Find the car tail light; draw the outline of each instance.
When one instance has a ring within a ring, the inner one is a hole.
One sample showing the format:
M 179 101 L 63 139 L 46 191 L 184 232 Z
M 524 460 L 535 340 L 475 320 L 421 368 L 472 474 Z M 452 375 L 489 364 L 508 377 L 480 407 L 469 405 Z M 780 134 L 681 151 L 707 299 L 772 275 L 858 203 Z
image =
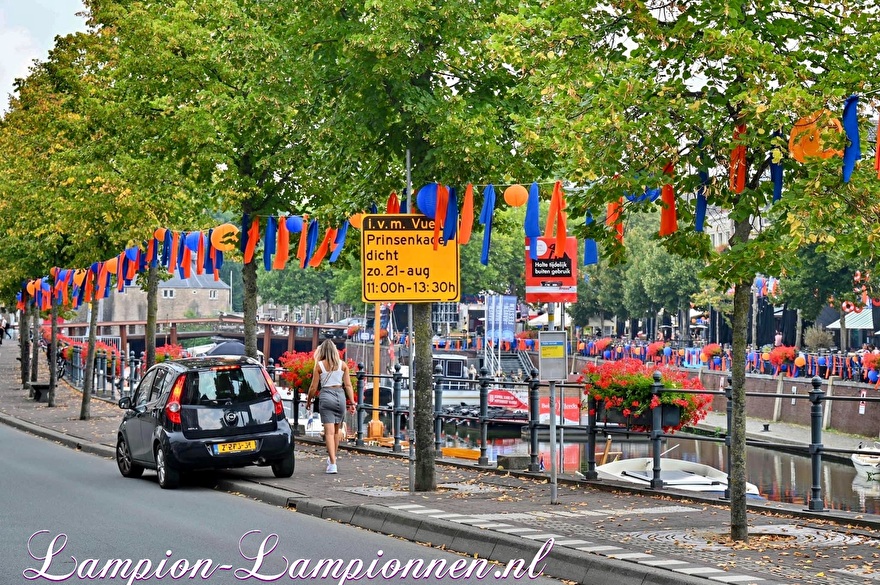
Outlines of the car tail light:
M 271 393 L 274 404 L 275 415 L 283 415 L 284 413 L 281 395 L 280 395 L 267 371 L 263 368 L 262 372 Z
M 173 424 L 181 424 L 181 417 L 180 413 L 181 407 L 181 398 L 186 378 L 185 374 L 181 374 L 176 380 L 165 408 L 166 414 L 168 418 Z

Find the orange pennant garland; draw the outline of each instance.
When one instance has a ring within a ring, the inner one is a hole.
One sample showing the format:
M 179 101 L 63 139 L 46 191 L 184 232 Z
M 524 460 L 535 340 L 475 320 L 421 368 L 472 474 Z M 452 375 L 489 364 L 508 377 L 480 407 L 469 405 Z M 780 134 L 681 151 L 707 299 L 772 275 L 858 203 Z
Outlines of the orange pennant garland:
M 466 188 L 461 213 L 461 220 L 459 230 L 459 244 L 463 245 L 468 243 L 470 239 L 472 231 L 474 218 L 474 204 L 473 185 L 469 183 Z
M 330 244 L 336 237 L 336 228 L 328 228 L 326 232 L 323 241 L 313 255 L 309 263 L 309 266 L 316 267 L 320 265 L 329 250 Z
M 433 249 L 437 251 L 439 244 L 439 235 L 446 217 L 447 210 L 449 199 L 449 193 L 446 186 L 438 183 L 437 188 L 437 192 L 436 209 L 434 219 L 434 228 Z
M 567 236 L 566 215 L 565 211 L 566 203 L 561 181 L 556 181 L 554 188 L 549 211 L 545 228 L 544 237 L 549 238 L 553 237 L 554 223 L 556 230 L 556 244 L 554 253 L 554 257 L 560 258 L 564 255 L 565 247 L 565 241 Z
M 623 196 L 617 201 L 613 201 L 608 204 L 606 216 L 606 226 L 611 227 L 617 232 L 616 239 L 622 243 L 624 234 L 624 227 L 622 222 L 623 202 Z
M 659 236 L 664 236 L 669 235 L 677 231 L 677 215 L 675 197 L 672 181 L 673 171 L 673 165 L 670 161 L 664 168 L 663 172 L 670 177 L 669 182 L 663 185 L 661 191 L 661 200 L 663 204 L 661 211 Z
M 307 230 L 308 222 L 308 215 L 303 215 L 302 221 L 303 227 L 300 233 L 300 238 L 298 246 L 297 257 L 300 262 L 300 268 L 305 268 L 305 263 L 307 248 L 308 228 Z
M 746 175 L 746 149 L 745 145 L 739 144 L 734 147 L 731 155 L 730 170 L 730 188 L 736 193 L 740 193 L 745 189 Z M 746 133 L 746 125 L 742 124 L 735 127 L 733 135 L 733 141 L 737 142 L 742 134 Z
M 875 148 L 875 169 L 877 172 L 877 176 L 880 180 L 880 148 Z M 878 127 L 877 131 L 880 133 L 880 119 L 878 119 Z M 876 134 L 879 136 L 880 134 Z
M 259 239 L 259 220 L 255 216 L 251 221 L 247 236 L 248 238 L 247 245 L 244 254 L 243 260 L 245 264 L 249 263 L 252 261 L 257 243 Z
M 273 269 L 278 270 L 283 270 L 289 258 L 289 238 L 290 234 L 287 228 L 287 217 L 278 217 L 278 226 L 276 252 L 273 263 Z
M 400 203 L 398 198 L 397 193 L 392 191 L 386 206 L 386 213 L 391 214 L 396 214 L 400 213 Z

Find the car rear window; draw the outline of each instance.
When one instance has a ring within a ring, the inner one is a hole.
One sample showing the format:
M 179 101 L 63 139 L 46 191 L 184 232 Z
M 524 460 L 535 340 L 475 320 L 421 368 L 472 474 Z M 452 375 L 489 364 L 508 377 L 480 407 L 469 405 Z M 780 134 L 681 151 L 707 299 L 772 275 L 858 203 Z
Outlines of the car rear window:
M 250 402 L 256 400 L 271 399 L 271 393 L 260 367 L 223 366 L 204 370 L 195 371 L 187 373 L 183 396 L 181 402 L 185 405 L 200 405 L 209 406 L 221 404 L 233 404 Z

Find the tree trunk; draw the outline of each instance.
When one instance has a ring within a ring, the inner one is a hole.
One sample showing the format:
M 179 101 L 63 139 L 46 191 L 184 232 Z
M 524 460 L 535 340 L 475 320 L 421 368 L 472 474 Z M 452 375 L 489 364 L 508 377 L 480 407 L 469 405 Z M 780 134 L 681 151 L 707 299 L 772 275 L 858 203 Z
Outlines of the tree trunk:
M 797 317 L 796 320 L 796 328 L 795 347 L 800 348 L 802 347 L 802 332 L 803 326 L 802 317 L 802 313 L 801 309 L 797 309 L 796 312 Z
M 746 435 L 745 383 L 746 339 L 748 327 L 748 315 L 751 293 L 751 282 L 741 282 L 734 287 L 733 350 L 731 368 L 732 382 L 733 416 L 731 432 L 731 467 L 729 471 L 731 540 L 748 542 L 748 531 L 746 497 Z
M 750 291 L 751 325 L 751 343 L 754 351 L 760 353 L 761 351 L 761 347 L 758 342 L 757 332 L 758 310 L 757 291 Z
M 846 319 L 847 313 L 841 309 L 839 315 L 840 313 L 840 349 L 845 357 L 848 350 L 848 332 L 846 326 Z
M 147 274 L 147 307 L 145 337 L 145 352 L 146 368 L 148 369 L 156 363 L 156 331 L 158 304 L 158 266 L 149 266 Z
M 57 333 L 58 305 L 55 303 L 53 298 L 51 306 L 50 333 L 50 341 L 48 353 L 49 381 L 48 402 L 47 407 L 55 407 L 55 393 L 57 381 L 56 363 L 57 361 Z
M 413 303 L 413 323 L 414 335 L 412 341 L 414 352 L 414 382 L 415 402 L 414 407 L 415 447 L 415 468 L 414 489 L 421 492 L 436 490 L 436 484 L 434 458 L 433 411 L 432 397 L 433 391 L 433 365 L 431 347 L 432 335 L 431 324 L 431 303 Z
M 27 332 L 29 319 L 28 308 L 19 312 L 18 328 L 19 334 L 21 377 L 22 389 L 29 391 L 29 397 L 32 397 L 32 390 L 29 390 L 29 382 L 30 363 L 31 359 L 29 339 Z M 30 298 L 23 293 L 23 299 L 26 307 L 28 307 Z
M 40 325 L 40 309 L 34 306 L 32 310 L 32 332 L 31 336 L 32 340 L 31 349 L 30 378 L 32 382 L 38 382 L 38 370 L 40 347 L 40 341 L 42 338 L 42 331 Z
M 92 307 L 89 313 L 89 333 L 86 347 L 85 364 L 83 386 L 83 395 L 80 416 L 80 420 L 90 420 L 90 399 L 93 392 L 96 346 L 98 315 L 97 307 L 92 302 Z
M 257 329 L 257 265 L 255 260 L 251 258 L 251 262 L 243 264 L 242 269 L 243 293 L 243 307 L 244 341 L 246 355 L 255 359 L 258 357 L 257 348 L 257 337 L 256 333 Z

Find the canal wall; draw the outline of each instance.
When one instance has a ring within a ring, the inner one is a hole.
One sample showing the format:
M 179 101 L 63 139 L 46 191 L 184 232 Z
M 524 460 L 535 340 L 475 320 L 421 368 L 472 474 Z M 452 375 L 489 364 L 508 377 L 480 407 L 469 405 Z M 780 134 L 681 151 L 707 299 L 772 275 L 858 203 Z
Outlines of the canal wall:
M 801 377 L 797 378 L 759 374 L 747 374 L 745 388 L 746 393 L 774 394 L 774 397 L 746 396 L 746 415 L 772 422 L 782 422 L 810 426 L 811 406 L 808 396 L 812 387 L 811 378 Z M 823 400 L 823 428 L 860 436 L 880 437 L 880 402 L 849 400 Z M 843 380 L 833 376 L 822 380 L 821 388 L 827 396 L 857 398 L 861 397 L 880 398 L 880 390 L 873 385 Z M 723 391 L 730 372 L 698 368 L 686 370 L 699 378 L 707 390 Z M 712 403 L 713 411 L 722 413 L 726 411 L 726 397 L 715 396 Z M 587 361 L 595 361 L 596 358 L 584 358 L 576 355 L 573 371 L 580 372 Z
M 811 404 L 807 397 L 812 387 L 811 378 L 796 378 L 747 373 L 745 388 L 746 392 L 774 394 L 774 397 L 746 396 L 746 415 L 774 422 L 783 422 L 810 426 Z M 880 402 L 849 400 L 823 400 L 823 429 L 832 429 L 846 433 L 877 438 L 880 429 Z M 821 388 L 827 397 L 880 398 L 880 392 L 872 385 L 838 379 L 832 376 L 828 379 L 823 379 Z M 697 373 L 706 389 L 723 391 L 729 372 L 704 370 Z M 726 398 L 717 395 L 713 401 L 713 410 L 723 413 L 726 409 Z

